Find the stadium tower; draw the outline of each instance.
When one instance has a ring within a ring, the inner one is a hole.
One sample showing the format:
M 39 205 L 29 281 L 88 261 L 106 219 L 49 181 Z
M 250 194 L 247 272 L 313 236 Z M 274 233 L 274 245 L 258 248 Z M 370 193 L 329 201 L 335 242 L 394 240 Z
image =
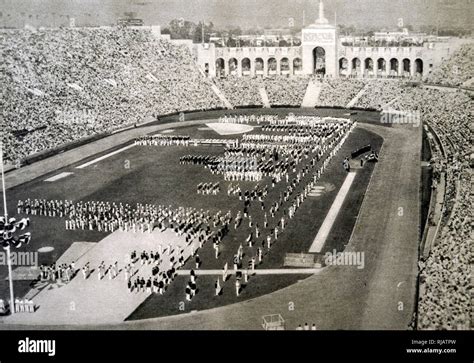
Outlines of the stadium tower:
M 324 3 L 320 0 L 319 5 L 319 18 L 312 24 L 302 30 L 302 47 L 303 69 L 303 74 L 318 74 L 322 76 L 326 75 L 336 77 L 337 75 L 337 31 L 335 26 L 331 25 L 324 15 Z

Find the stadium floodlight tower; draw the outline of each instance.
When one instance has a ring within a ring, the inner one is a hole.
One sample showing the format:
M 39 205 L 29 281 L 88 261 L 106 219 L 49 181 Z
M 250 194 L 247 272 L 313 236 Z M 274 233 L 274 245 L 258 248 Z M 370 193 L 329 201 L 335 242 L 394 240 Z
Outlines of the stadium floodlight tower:
M 24 218 L 18 221 L 14 218 L 8 218 L 4 172 L 3 153 L 3 144 L 0 140 L 0 163 L 2 184 L 4 216 L 0 216 L 0 243 L 4 250 L 6 250 L 7 256 L 8 272 L 10 295 L 10 313 L 15 315 L 15 305 L 12 274 L 11 251 L 11 247 L 19 248 L 23 244 L 28 244 L 31 239 L 31 233 L 29 232 L 16 236 L 14 235 L 16 231 L 25 229 L 29 224 L 29 218 Z

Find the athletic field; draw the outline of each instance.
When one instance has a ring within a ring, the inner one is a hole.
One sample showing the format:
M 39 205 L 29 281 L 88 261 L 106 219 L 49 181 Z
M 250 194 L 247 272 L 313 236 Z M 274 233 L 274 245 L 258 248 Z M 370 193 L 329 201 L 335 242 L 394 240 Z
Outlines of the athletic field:
M 363 304 L 379 305 L 379 299 L 388 300 L 394 291 L 377 283 L 397 272 L 403 274 L 394 289 L 404 300 L 403 317 L 393 313 L 388 315 L 393 319 L 384 320 L 389 328 L 395 318 L 398 328 L 403 328 L 409 309 L 413 307 L 413 257 L 397 263 L 397 256 L 410 255 L 418 244 L 412 223 L 420 211 L 407 205 L 409 222 L 402 226 L 389 218 L 394 212 L 386 209 L 396 206 L 393 191 L 403 201 L 417 196 L 416 188 L 419 184 L 416 164 L 408 155 L 416 156 L 418 139 L 416 130 L 361 123 L 351 134 L 318 183 L 317 191 L 305 201 L 274 246 L 257 269 L 269 272 L 253 275 L 236 298 L 231 276 L 221 296 L 214 296 L 215 277 L 211 271 L 221 271 L 225 262 L 232 265 L 232 256 L 248 234 L 241 229 L 232 232 L 224 238 L 219 258 L 215 259 L 212 244 L 204 245 L 199 254 L 203 262 L 200 270 L 210 272 L 198 277 L 198 293 L 191 302 L 184 302 L 184 288 L 188 278 L 185 272 L 194 267 L 194 260 L 188 260 L 183 272 L 171 285 L 164 295 L 154 294 L 132 298 L 133 302 L 120 314 L 107 320 L 81 319 L 81 314 L 70 323 L 112 327 L 126 319 L 125 327 L 135 328 L 146 327 L 186 329 L 190 328 L 259 329 L 259 315 L 281 313 L 290 325 L 313 321 L 322 328 L 365 327 L 366 318 L 353 313 Z M 31 198 L 108 201 L 133 204 L 142 203 L 200 208 L 214 212 L 241 209 L 241 200 L 226 193 L 228 182 L 198 165 L 179 165 L 179 157 L 188 154 L 220 155 L 224 152 L 221 146 L 180 147 L 176 146 L 132 146 L 123 134 L 118 136 L 123 142 L 103 151 L 81 159 L 67 152 L 61 157 L 75 162 L 8 189 L 9 212 L 15 216 L 17 199 Z M 32 242 L 24 250 L 36 251 L 45 247 L 53 247 L 39 254 L 39 263 L 49 264 L 68 253 L 74 255 L 71 246 L 83 243 L 82 257 L 113 238 L 109 233 L 64 229 L 64 219 L 31 215 Z M 331 266 L 318 271 L 292 270 L 282 265 L 286 253 L 309 253 L 322 226 L 327 229 L 319 250 L 319 256 L 329 251 L 343 251 L 347 248 L 365 253 L 365 267 L 360 270 L 353 266 Z M 175 124 L 148 127 L 146 132 L 182 135 L 190 135 L 194 138 L 237 138 L 240 134 L 220 135 L 206 124 L 216 119 L 202 119 L 183 126 Z M 350 185 L 340 193 L 348 175 L 340 163 L 351 151 L 370 143 L 381 155 L 381 162 L 354 169 Z M 196 194 L 196 186 L 201 182 L 220 182 L 221 192 L 217 195 Z M 32 286 L 45 296 L 45 287 L 34 286 L 30 280 L 15 281 L 15 295 L 20 296 L 30 293 Z M 6 268 L 0 268 L 0 295 L 7 297 Z M 123 257 L 123 251 L 115 251 L 111 240 L 109 246 L 100 253 Z M 268 200 L 275 199 L 284 187 L 282 182 L 270 191 Z M 96 304 L 106 311 L 115 307 L 113 298 Z M 293 302 L 292 291 L 298 291 L 298 308 L 288 311 L 288 303 Z M 256 182 L 238 182 L 242 189 L 251 189 Z M 393 234 L 381 241 L 377 233 L 392 230 Z M 392 183 L 404 178 L 406 188 L 396 188 Z M 50 325 L 65 326 L 68 318 L 66 314 L 64 319 Z M 376 318 L 383 313 L 379 309 L 371 310 Z M 29 324 L 26 316 L 23 321 L 13 321 L 9 323 Z M 238 320 L 235 316 L 240 308 L 245 311 Z M 8 176 L 12 185 L 21 178 Z M 248 133 L 262 133 L 257 127 Z M 140 135 L 140 129 L 133 129 L 133 135 Z M 151 246 L 164 236 L 156 236 Z M 373 205 L 375 198 L 379 199 L 376 209 Z M 270 184 L 266 177 L 260 184 Z M 118 303 L 123 296 L 119 294 L 115 298 Z M 99 139 L 98 144 L 111 141 Z M 380 187 L 385 184 L 387 193 Z M 124 295 L 129 293 L 124 286 Z M 40 320 L 36 324 L 47 324 Z M 74 300 L 82 297 L 76 294 Z

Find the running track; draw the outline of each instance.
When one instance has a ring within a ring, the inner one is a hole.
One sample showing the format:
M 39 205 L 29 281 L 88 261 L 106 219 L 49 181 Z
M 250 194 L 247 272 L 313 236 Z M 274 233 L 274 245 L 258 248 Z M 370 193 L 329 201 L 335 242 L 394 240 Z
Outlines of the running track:
M 287 330 L 305 322 L 316 323 L 319 329 L 407 329 L 414 311 L 418 253 L 421 128 L 401 125 L 390 127 L 359 123 L 359 126 L 385 137 L 379 161 L 375 169 L 350 241 L 345 251 L 360 251 L 365 253 L 365 269 L 359 270 L 354 267 L 334 266 L 326 268 L 319 273 L 281 290 L 244 302 L 193 313 L 110 325 L 96 325 L 66 326 L 67 329 L 167 329 L 171 330 L 188 329 L 252 329 L 261 330 L 261 319 L 263 315 L 281 313 L 286 322 Z M 4 325 L 0 329 L 28 329 L 28 326 Z M 65 326 L 35 326 L 35 329 L 64 329 Z M 287 310 L 290 301 L 296 308 L 292 311 Z M 399 208 L 403 208 L 403 215 L 399 216 Z

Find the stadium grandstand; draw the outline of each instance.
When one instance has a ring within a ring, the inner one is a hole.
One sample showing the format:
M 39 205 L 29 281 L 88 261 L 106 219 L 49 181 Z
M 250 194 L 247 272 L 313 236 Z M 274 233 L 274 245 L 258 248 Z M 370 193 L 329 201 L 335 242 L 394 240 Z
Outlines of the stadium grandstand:
M 189 48 L 164 37 L 157 37 L 147 28 L 119 26 L 115 27 L 0 30 L 1 138 L 6 166 L 20 168 L 38 154 L 62 149 L 66 145 L 155 121 L 167 115 L 201 111 L 224 110 L 231 108 L 261 108 L 260 114 L 265 114 L 265 108 L 300 108 L 307 95 L 315 108 L 342 108 L 348 111 L 405 112 L 418 118 L 428 136 L 431 153 L 429 164 L 433 171 L 432 194 L 425 232 L 433 228 L 436 232 L 424 237 L 420 248 L 417 305 L 414 325 L 417 329 L 462 330 L 471 329 L 472 287 L 470 272 L 472 261 L 472 172 L 474 151 L 472 146 L 473 116 L 474 43 L 464 44 L 431 72 L 416 77 L 382 78 L 367 76 L 349 77 L 282 74 L 244 77 L 232 75 L 214 78 L 206 76 Z M 313 84 L 319 90 L 313 95 L 306 94 Z M 442 209 L 434 206 L 436 197 L 442 201 Z
M 210 82 L 196 68 L 188 48 L 154 37 L 150 31 L 123 27 L 112 28 L 85 28 L 38 30 L 6 30 L 0 32 L 2 63 L 2 139 L 5 145 L 7 162 L 16 163 L 28 156 L 70 141 L 144 122 L 148 118 L 173 112 L 212 109 L 224 106 L 210 87 Z

